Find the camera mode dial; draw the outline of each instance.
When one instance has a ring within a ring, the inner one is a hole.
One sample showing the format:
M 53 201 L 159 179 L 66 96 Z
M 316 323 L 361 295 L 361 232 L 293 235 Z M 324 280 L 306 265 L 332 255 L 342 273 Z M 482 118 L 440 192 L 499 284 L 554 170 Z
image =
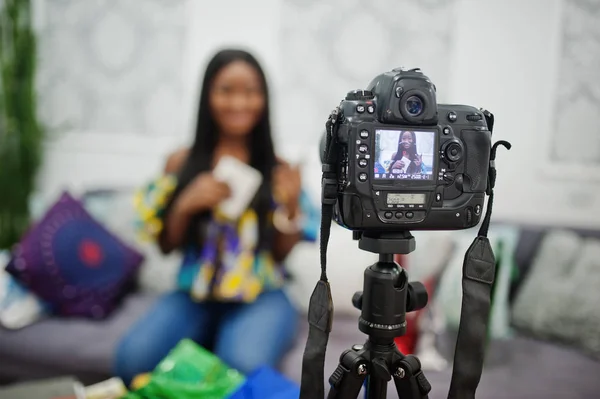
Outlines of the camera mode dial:
M 360 90 L 355 90 L 348 92 L 346 96 L 346 100 L 351 101 L 361 101 L 370 100 L 374 99 L 374 94 L 370 91 L 359 89 Z

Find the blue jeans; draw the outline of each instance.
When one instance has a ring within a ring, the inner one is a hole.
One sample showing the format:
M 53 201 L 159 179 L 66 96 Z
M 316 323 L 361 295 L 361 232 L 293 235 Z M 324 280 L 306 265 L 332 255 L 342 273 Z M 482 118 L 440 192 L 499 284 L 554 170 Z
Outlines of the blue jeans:
M 119 376 L 128 385 L 136 374 L 151 371 L 181 339 L 188 338 L 211 350 L 227 364 L 245 374 L 249 373 L 261 366 L 277 367 L 279 362 L 293 343 L 299 323 L 298 313 L 282 289 L 261 294 L 255 302 L 249 304 L 208 302 L 200 303 L 192 301 L 188 293 L 179 291 L 162 296 L 148 313 L 134 325 L 118 345 L 115 366 L 115 375 Z

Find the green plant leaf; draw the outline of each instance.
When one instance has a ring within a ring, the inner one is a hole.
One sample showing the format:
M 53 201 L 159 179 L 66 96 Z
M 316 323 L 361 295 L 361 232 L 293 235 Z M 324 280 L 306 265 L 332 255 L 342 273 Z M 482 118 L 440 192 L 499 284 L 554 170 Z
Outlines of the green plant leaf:
M 42 147 L 45 134 L 37 114 L 37 97 L 35 82 L 37 62 L 36 38 L 31 21 L 31 0 L 3 0 L 0 4 L 0 186 L 2 190 L 0 197 L 0 249 L 10 248 L 18 241 L 30 223 L 29 199 L 35 188 L 35 180 L 42 161 Z

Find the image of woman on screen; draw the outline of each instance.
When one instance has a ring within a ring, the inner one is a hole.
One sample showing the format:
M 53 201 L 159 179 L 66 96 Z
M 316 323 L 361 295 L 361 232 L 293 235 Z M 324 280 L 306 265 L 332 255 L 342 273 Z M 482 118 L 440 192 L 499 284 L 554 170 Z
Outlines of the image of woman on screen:
M 392 155 L 391 159 L 392 161 L 389 168 L 388 173 L 392 173 L 396 174 L 403 173 L 411 175 L 416 174 L 425 173 L 425 169 L 422 160 L 422 155 L 417 154 L 416 134 L 412 131 L 405 131 L 400 134 L 399 138 L 397 151 Z

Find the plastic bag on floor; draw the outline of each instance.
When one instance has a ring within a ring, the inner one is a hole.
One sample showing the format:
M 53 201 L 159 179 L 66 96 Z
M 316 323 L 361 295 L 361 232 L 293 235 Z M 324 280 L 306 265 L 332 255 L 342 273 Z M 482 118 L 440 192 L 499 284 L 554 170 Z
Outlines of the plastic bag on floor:
M 300 392 L 300 387 L 292 381 L 286 378 L 276 371 L 268 367 L 264 367 L 256 371 L 248 376 L 245 383 L 228 399 L 298 399 Z
M 166 399 L 226 399 L 244 383 L 245 377 L 237 371 L 228 367 L 215 355 L 188 339 L 181 341 L 160 363 L 152 373 L 147 384 L 121 399 L 153 399 L 157 398 Z

